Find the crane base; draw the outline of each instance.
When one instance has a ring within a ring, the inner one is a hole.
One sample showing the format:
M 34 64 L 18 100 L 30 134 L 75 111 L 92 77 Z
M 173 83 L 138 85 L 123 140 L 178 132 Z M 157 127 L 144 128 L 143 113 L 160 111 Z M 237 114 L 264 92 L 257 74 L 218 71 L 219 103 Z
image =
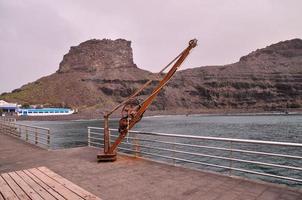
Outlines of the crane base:
M 116 161 L 116 157 L 117 157 L 116 153 L 110 154 L 105 154 L 101 153 L 103 154 L 98 154 L 97 157 L 98 162 L 111 162 Z

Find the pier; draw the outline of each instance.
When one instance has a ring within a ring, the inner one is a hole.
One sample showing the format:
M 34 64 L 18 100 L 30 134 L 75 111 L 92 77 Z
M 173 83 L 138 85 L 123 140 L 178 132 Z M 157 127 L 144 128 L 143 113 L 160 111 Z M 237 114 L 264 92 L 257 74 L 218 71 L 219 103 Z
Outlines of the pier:
M 44 166 L 87 191 L 102 199 L 171 199 L 217 199 L 215 200 L 230 199 L 236 200 L 242 199 L 247 200 L 251 199 L 264 200 L 272 199 L 297 200 L 302 198 L 302 191 L 284 186 L 225 176 L 224 175 L 168 165 L 137 158 L 120 155 L 115 163 L 96 163 L 96 155 L 100 149 L 88 147 L 75 148 L 59 150 L 46 150 L 5 134 L 0 134 L 0 174 Z

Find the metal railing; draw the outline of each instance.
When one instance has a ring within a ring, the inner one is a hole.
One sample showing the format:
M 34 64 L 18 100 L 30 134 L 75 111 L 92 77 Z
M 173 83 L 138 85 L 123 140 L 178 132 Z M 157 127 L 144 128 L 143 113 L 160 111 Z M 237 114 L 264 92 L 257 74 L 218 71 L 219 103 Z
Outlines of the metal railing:
M 16 119 L 15 118 L 7 117 L 0 116 L 0 121 L 8 122 L 12 122 L 15 123 L 16 121 Z
M 183 165 L 194 168 L 219 171 L 231 175 L 237 175 L 252 178 L 258 177 L 261 179 L 275 182 L 301 186 L 302 182 L 302 144 L 298 143 L 282 142 L 244 139 L 239 139 L 212 137 L 189 135 L 173 134 L 150 132 L 130 131 L 129 135 L 119 147 L 119 151 L 125 153 L 158 161 L 170 163 L 176 165 Z M 95 147 L 103 147 L 103 128 L 92 127 L 88 127 L 88 146 Z M 110 136 L 112 142 L 118 135 L 118 129 L 110 129 Z
M 50 149 L 51 145 L 50 133 L 50 129 L 36 126 L 32 126 L 16 123 L 13 121 L 4 120 L 0 119 L 0 133 L 10 135 L 16 137 L 25 141 L 43 148 Z

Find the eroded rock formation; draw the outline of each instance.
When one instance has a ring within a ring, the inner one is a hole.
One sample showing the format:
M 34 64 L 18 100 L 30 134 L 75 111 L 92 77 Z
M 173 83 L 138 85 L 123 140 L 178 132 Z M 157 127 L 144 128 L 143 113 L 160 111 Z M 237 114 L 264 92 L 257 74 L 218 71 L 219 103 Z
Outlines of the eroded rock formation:
M 209 66 L 179 71 L 176 75 L 160 94 L 150 110 L 189 112 L 200 112 L 214 110 L 223 112 L 235 110 L 240 111 L 254 110 L 261 111 L 302 107 L 302 39 L 294 39 L 275 44 L 255 51 L 240 58 L 239 62 L 233 64 L 221 66 Z M 26 102 L 31 104 L 66 105 L 94 112 L 101 112 L 112 107 L 134 92 L 138 88 L 148 80 L 155 77 L 152 73 L 138 68 L 133 61 L 131 42 L 122 39 L 114 40 L 100 40 L 92 39 L 71 48 L 69 52 L 65 55 L 56 73 L 23 86 L 10 93 L 1 96 L 0 98 L 10 101 Z M 140 94 L 139 98 L 144 99 L 152 90 L 152 86 Z M 152 84 L 153 87 L 159 82 L 155 80 Z

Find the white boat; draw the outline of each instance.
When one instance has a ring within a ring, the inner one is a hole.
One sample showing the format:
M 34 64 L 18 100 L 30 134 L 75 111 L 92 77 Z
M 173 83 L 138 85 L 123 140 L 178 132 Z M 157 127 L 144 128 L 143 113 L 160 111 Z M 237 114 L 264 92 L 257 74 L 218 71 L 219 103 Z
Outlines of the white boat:
M 18 116 L 48 116 L 65 115 L 69 115 L 74 113 L 74 110 L 66 108 L 44 108 L 36 109 L 31 108 L 27 109 L 19 109 L 16 111 Z

